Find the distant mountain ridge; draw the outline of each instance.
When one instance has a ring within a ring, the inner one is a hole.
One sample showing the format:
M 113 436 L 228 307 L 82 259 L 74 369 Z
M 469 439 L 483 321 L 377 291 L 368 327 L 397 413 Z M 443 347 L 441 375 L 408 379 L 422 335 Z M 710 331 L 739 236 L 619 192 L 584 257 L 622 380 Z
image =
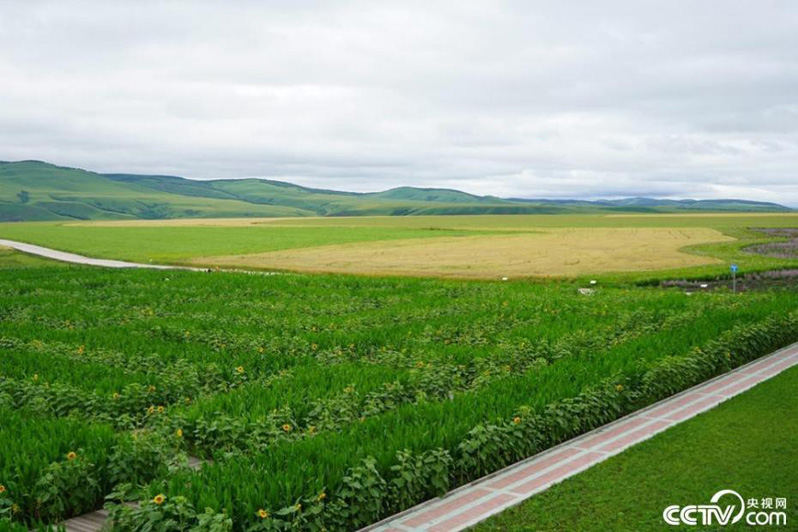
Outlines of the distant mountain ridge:
M 386 215 L 391 216 L 463 214 L 558 214 L 634 212 L 732 211 L 737 212 L 789 212 L 789 208 L 773 203 L 744 200 L 662 200 L 651 198 L 629 198 L 613 200 L 529 199 L 480 196 L 452 189 L 400 187 L 380 192 L 360 193 L 305 187 L 285 182 L 256 178 L 197 180 L 168 175 L 102 174 L 75 168 L 63 167 L 40 161 L 0 162 L 0 221 L 123 219 L 152 219 L 194 217 L 257 217 Z
M 537 204 L 566 205 L 587 205 L 617 207 L 653 208 L 662 207 L 674 207 L 679 209 L 690 210 L 754 211 L 771 210 L 775 212 L 793 210 L 788 207 L 776 203 L 738 199 L 710 199 L 706 200 L 684 199 L 675 200 L 644 197 L 631 197 L 611 200 L 606 199 L 592 200 L 554 199 L 530 199 L 512 198 L 513 201 L 528 202 Z

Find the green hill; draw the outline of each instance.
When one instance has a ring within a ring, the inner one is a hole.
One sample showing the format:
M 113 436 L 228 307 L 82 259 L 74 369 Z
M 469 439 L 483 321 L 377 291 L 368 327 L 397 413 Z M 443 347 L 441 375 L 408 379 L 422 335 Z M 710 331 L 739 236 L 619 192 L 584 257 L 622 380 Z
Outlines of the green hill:
M 400 187 L 381 192 L 369 194 L 372 197 L 376 198 L 396 200 L 433 202 L 444 203 L 475 203 L 506 204 L 513 202 L 498 198 L 486 196 L 487 197 L 478 196 L 456 190 L 448 189 L 405 187 Z
M 263 179 L 241 179 L 193 180 L 175 176 L 122 174 L 101 174 L 80 169 L 62 167 L 39 161 L 0 162 L 0 221 L 123 219 L 152 219 L 194 217 L 259 217 L 480 214 L 551 214 L 597 212 L 671 212 L 684 210 L 737 211 L 789 211 L 786 207 L 775 204 L 740 200 L 659 200 L 647 198 L 590 201 L 578 200 L 547 200 L 505 199 L 488 196 L 479 196 L 449 189 L 402 187 L 374 193 L 357 193 L 310 188 L 283 182 Z
M 79 219 L 114 219 L 202 217 L 263 216 L 293 216 L 310 215 L 296 209 L 273 205 L 261 205 L 243 202 L 234 198 L 194 195 L 147 186 L 146 182 L 128 182 L 116 180 L 103 175 L 78 169 L 61 167 L 37 161 L 26 161 L 11 163 L 0 163 L 0 221 Z M 180 188 L 179 182 L 186 182 L 186 189 L 190 188 L 193 182 L 180 178 L 166 178 L 162 176 L 148 176 L 151 181 L 174 183 L 176 190 Z
M 309 188 L 283 182 L 261 179 L 225 179 L 202 181 L 162 175 L 102 174 L 35 161 L 0 163 L 0 221 L 80 219 L 112 219 L 206 217 L 362 216 L 371 215 L 453 214 L 571 212 L 570 208 L 555 208 L 526 205 L 493 198 L 483 198 L 452 190 L 402 188 L 379 193 L 356 193 Z
M 513 199 L 518 202 L 564 206 L 585 206 L 589 205 L 598 207 L 620 209 L 627 211 L 650 212 L 706 211 L 719 212 L 733 211 L 738 212 L 787 212 L 793 209 L 775 203 L 735 199 L 701 200 L 687 199 L 675 200 L 640 197 L 612 200 L 597 200 L 593 201 L 565 199 L 561 200 L 541 199 Z

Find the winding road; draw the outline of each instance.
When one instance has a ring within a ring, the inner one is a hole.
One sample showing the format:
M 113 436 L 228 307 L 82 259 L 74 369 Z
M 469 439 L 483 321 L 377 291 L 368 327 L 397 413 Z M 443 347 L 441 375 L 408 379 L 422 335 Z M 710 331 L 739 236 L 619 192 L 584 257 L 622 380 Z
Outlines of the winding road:
M 203 269 L 178 266 L 147 264 L 113 260 L 92 258 L 72 253 L 50 249 L 45 247 L 10 240 L 0 239 L 0 247 L 8 247 L 22 252 L 55 260 L 77 264 L 113 268 L 136 268 L 159 269 L 177 269 L 186 270 L 201 271 Z

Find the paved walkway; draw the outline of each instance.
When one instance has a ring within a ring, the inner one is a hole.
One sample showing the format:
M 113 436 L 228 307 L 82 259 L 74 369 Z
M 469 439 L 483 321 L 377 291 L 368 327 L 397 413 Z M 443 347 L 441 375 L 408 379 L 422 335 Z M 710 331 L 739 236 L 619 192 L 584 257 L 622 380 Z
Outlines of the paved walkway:
M 798 343 L 783 349 L 621 419 L 451 492 L 445 496 L 428 502 L 362 530 L 385 532 L 453 532 L 465 529 L 530 497 L 569 477 L 573 476 L 610 457 L 679 423 L 695 416 L 742 392 L 798 363 Z

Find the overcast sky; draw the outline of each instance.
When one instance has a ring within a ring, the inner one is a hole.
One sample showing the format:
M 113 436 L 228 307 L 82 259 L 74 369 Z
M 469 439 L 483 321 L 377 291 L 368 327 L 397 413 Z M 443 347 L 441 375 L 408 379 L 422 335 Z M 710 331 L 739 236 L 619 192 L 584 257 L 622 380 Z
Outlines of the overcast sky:
M 168 173 L 194 178 L 259 176 L 336 189 L 370 191 L 405 185 L 460 188 L 474 193 L 526 197 L 612 197 L 632 195 L 679 197 L 743 197 L 798 205 L 798 2 L 794 1 L 517 1 L 243 1 L 173 2 L 0 0 L 0 160 L 38 159 L 105 172 Z

